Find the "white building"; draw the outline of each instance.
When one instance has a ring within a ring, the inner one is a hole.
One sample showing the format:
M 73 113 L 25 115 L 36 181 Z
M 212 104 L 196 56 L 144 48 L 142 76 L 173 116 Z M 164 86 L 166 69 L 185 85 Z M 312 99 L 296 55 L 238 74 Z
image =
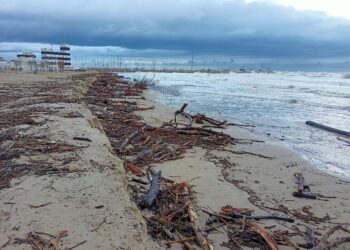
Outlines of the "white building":
M 12 65 L 2 57 L 0 57 L 0 72 L 4 72 L 10 69 L 11 69 L 11 67 Z
M 36 55 L 30 52 L 22 52 L 17 54 L 17 60 L 14 60 L 13 62 L 13 66 L 17 69 L 15 70 L 26 71 L 31 71 L 29 72 L 35 71 L 36 67 Z
M 60 51 L 54 51 L 51 49 L 45 48 L 41 49 L 41 58 L 43 62 L 47 64 L 50 70 L 58 70 L 59 66 L 59 63 L 64 63 L 64 68 L 71 68 L 71 64 L 70 49 L 69 45 L 65 44 L 61 44 L 63 45 L 60 45 Z

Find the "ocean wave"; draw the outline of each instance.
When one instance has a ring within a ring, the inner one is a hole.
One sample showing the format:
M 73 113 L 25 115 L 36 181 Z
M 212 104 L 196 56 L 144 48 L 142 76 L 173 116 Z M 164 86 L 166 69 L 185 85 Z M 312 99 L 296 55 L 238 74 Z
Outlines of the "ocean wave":
M 312 120 L 341 129 L 347 128 L 349 121 L 349 115 L 350 81 L 345 79 L 341 80 L 342 74 L 326 74 L 321 78 L 319 73 L 315 75 L 294 73 L 289 75 L 276 73 L 271 75 L 248 74 L 244 75 L 217 75 L 207 76 L 203 74 L 174 74 L 170 76 L 160 74 L 158 89 L 161 93 L 157 96 L 162 104 L 178 107 L 183 103 L 192 101 L 189 106 L 189 112 L 203 112 L 210 116 L 222 116 L 229 120 L 237 120 L 242 122 L 257 125 L 253 131 L 263 136 L 267 134 L 271 135 L 268 140 L 279 140 L 284 135 L 282 143 L 290 148 L 294 148 L 318 167 L 333 173 L 350 176 L 350 168 L 346 151 L 348 147 L 344 150 L 344 145 L 339 143 L 334 134 L 319 130 L 305 125 L 305 120 Z
M 307 88 L 300 88 L 298 89 L 304 93 L 306 93 L 313 94 L 325 97 L 329 97 L 344 98 L 350 98 L 350 94 L 349 93 L 339 92 L 330 91 L 320 90 L 313 89 Z
M 164 94 L 175 96 L 179 96 L 180 95 L 180 91 L 181 87 L 179 86 L 163 86 L 151 85 L 150 88 Z

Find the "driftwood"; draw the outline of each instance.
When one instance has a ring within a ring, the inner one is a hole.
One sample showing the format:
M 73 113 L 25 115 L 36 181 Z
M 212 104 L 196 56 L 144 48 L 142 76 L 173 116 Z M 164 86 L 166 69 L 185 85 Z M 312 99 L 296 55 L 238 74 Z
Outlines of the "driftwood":
M 128 161 L 133 163 L 137 163 L 143 159 L 143 158 L 147 156 L 152 155 L 153 150 L 148 149 L 148 150 L 141 151 L 135 155 L 129 160 Z
M 164 232 L 171 241 L 164 242 L 169 246 L 171 246 L 171 244 L 177 243 L 181 243 L 186 250 L 196 250 L 199 249 L 191 245 L 188 241 L 193 239 L 195 237 L 184 238 L 176 229 L 174 233 L 170 232 L 170 230 L 169 230 L 164 227 L 162 227 L 162 228 Z
M 215 213 L 207 211 L 207 210 L 202 209 L 202 212 L 208 214 L 210 216 L 218 217 L 219 218 L 229 221 L 236 221 L 236 219 L 232 217 L 228 216 Z
M 202 148 L 206 148 L 208 149 L 220 151 L 229 152 L 233 154 L 247 155 L 251 155 L 270 160 L 275 159 L 275 157 L 267 156 L 261 154 L 245 151 L 240 151 L 232 150 L 222 147 L 213 147 L 201 146 Z
M 34 249 L 39 249 L 58 250 L 59 248 L 59 243 L 60 239 L 67 236 L 68 234 L 66 230 L 60 232 L 55 236 L 47 233 L 39 232 L 29 232 L 26 237 L 26 239 L 18 239 L 20 242 L 29 244 Z M 44 235 L 50 237 L 50 239 L 45 238 L 40 235 Z
M 176 145 L 176 146 L 173 147 L 175 148 L 169 149 L 170 152 L 164 154 L 163 152 L 160 152 L 154 155 L 153 157 L 156 162 L 159 162 L 166 158 L 176 157 L 175 156 L 177 151 L 179 150 L 180 146 Z
M 51 246 L 52 248 L 50 249 L 54 250 L 58 250 L 59 244 L 60 239 L 67 236 L 68 234 L 66 229 L 65 231 L 63 231 L 59 232 L 57 236 L 53 239 L 51 241 Z
M 295 197 L 302 198 L 313 199 L 317 199 L 317 196 L 315 194 L 306 192 L 293 192 L 293 196 Z
M 83 240 L 85 241 L 80 242 L 75 245 L 66 249 L 71 250 L 86 243 L 87 241 L 88 240 Z
M 73 140 L 77 140 L 91 142 L 93 141 L 89 138 L 81 137 L 73 137 Z
M 194 210 L 189 194 L 187 187 L 185 186 L 183 190 L 184 200 L 186 202 L 187 206 L 187 213 L 191 221 L 193 230 L 199 243 L 203 250 L 209 250 L 213 249 L 213 248 L 206 237 L 203 235 L 203 231 L 200 225 L 197 214 L 196 213 Z
M 197 127 L 186 127 L 184 128 L 177 128 L 178 133 L 198 134 L 207 135 L 212 135 L 225 136 L 229 138 L 232 138 L 227 134 L 225 134 L 221 132 L 214 131 L 214 130 Z
M 294 219 L 290 218 L 275 216 L 247 216 L 239 214 L 234 215 L 239 218 L 243 218 L 255 220 L 278 220 L 287 222 L 292 223 L 294 223 Z
M 124 148 L 125 147 L 129 144 L 130 140 L 139 134 L 139 130 L 137 130 L 135 131 L 126 138 L 120 146 L 119 149 L 119 151 L 122 151 Z
M 277 250 L 279 249 L 275 241 L 269 233 L 263 229 L 258 225 L 254 223 L 251 223 L 250 228 L 251 228 L 256 232 L 266 241 L 269 246 L 271 250 Z
M 350 229 L 348 228 L 349 224 L 339 224 L 327 231 L 325 234 L 318 245 L 310 249 L 311 250 L 324 250 L 329 249 L 346 242 L 350 242 L 350 236 L 340 237 L 339 239 L 339 237 L 333 240 L 329 241 L 329 237 L 335 232 L 340 230 L 345 232 L 350 233 Z
M 160 192 L 160 185 L 161 171 L 158 171 L 157 173 L 152 176 L 152 179 L 150 188 L 148 192 L 143 198 L 140 204 L 140 206 L 142 209 L 151 207 L 155 201 L 158 196 Z
M 176 111 L 175 110 L 175 114 L 179 114 L 184 112 L 185 109 L 188 105 L 188 103 L 184 103 L 180 109 Z
M 133 176 L 132 181 L 143 185 L 146 185 L 149 184 L 145 181 L 139 178 L 134 178 Z
M 174 118 L 175 124 L 177 124 L 176 119 L 177 115 L 181 115 L 188 119 L 189 119 L 189 126 L 192 126 L 192 122 L 193 122 L 192 116 L 184 111 L 185 109 L 188 105 L 187 103 L 184 103 L 180 109 L 176 111 L 175 110 L 175 114 Z
M 306 183 L 304 176 L 303 177 L 302 173 L 295 173 L 294 175 L 296 178 L 297 188 L 297 192 L 293 192 L 293 196 L 300 198 L 314 199 L 318 199 L 317 198 L 316 194 L 311 193 L 310 186 L 307 184 Z
M 270 248 L 272 250 L 277 250 L 279 249 L 275 241 L 271 235 L 266 231 L 256 224 L 250 221 L 246 221 L 246 219 L 253 219 L 252 216 L 243 216 L 243 222 L 236 219 L 231 216 L 228 216 L 223 214 L 219 214 L 211 212 L 205 210 L 201 210 L 210 216 L 213 216 L 222 219 L 225 223 L 226 224 L 229 222 L 238 223 L 242 224 L 242 230 L 246 230 L 244 228 L 246 227 L 254 231 L 264 239 Z M 236 210 L 247 211 L 245 212 L 250 213 L 251 211 L 252 210 L 248 211 L 248 209 L 237 209 L 233 208 Z M 228 211 L 224 208 L 227 208 L 227 206 L 222 208 L 222 211 Z
M 311 126 L 315 127 L 331 132 L 335 133 L 349 137 L 350 137 L 350 132 L 345 131 L 334 128 L 327 126 L 311 121 L 306 121 L 306 124 Z
M 130 170 L 134 175 L 139 176 L 143 176 L 145 175 L 143 171 L 135 164 L 133 163 L 129 163 L 131 164 L 126 163 L 127 169 L 128 170 Z
M 184 239 L 183 236 L 178 232 L 176 232 L 174 237 L 178 242 L 183 244 L 184 248 L 187 250 L 194 250 L 198 249 L 196 248 L 186 241 L 190 240 L 188 239 L 190 238 Z
M 151 110 L 155 108 L 155 106 L 151 105 L 153 106 L 147 106 L 149 107 L 145 106 L 137 106 L 136 109 L 138 111 L 142 111 Z
M 179 110 L 175 111 L 175 115 L 174 119 L 175 125 L 176 126 L 181 123 L 177 123 L 176 119 L 177 115 L 181 115 L 188 119 L 190 121 L 188 125 L 185 126 L 193 127 L 192 126 L 193 120 L 198 124 L 202 124 L 205 122 L 211 125 L 205 125 L 201 128 L 207 127 L 220 128 L 222 129 L 225 128 L 226 125 L 230 125 L 226 120 L 222 121 L 217 120 L 206 116 L 206 115 L 199 113 L 192 115 L 186 112 L 185 111 L 185 110 L 188 105 L 187 103 L 184 103 Z
M 208 211 L 204 210 L 201 210 L 205 213 L 211 216 L 215 216 L 226 220 L 234 220 L 237 218 L 242 218 L 254 220 L 279 220 L 288 222 L 293 223 L 294 221 L 294 219 L 285 217 L 273 216 L 274 215 L 262 216 L 256 216 L 245 214 L 235 212 L 229 214 L 220 212 L 220 214 L 212 213 Z
M 168 245 L 175 243 L 181 243 L 185 248 L 190 250 L 203 249 L 202 246 L 206 244 L 205 235 L 203 234 L 199 224 L 198 219 L 193 207 L 195 202 L 191 188 L 187 181 L 179 183 L 173 182 L 169 183 L 165 178 L 161 177 L 160 180 L 162 191 L 157 199 L 157 201 L 150 209 L 155 215 L 149 218 L 145 217 L 147 222 L 149 231 L 152 236 L 166 240 Z M 149 166 L 148 171 L 153 174 L 153 168 Z
M 195 121 L 196 123 L 201 124 L 205 122 L 206 122 L 214 126 L 216 126 L 222 128 L 223 125 L 226 125 L 227 121 L 226 120 L 222 121 L 217 120 L 206 116 L 203 114 L 197 113 L 196 115 L 192 116 L 191 117 L 196 120 Z

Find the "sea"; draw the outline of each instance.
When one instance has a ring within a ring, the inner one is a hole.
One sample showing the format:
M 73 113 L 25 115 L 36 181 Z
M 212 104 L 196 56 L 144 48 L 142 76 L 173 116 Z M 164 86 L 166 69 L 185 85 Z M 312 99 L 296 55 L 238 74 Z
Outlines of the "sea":
M 184 103 L 189 103 L 187 111 L 195 113 L 200 112 L 216 118 L 223 119 L 234 122 L 255 125 L 255 127 L 248 129 L 254 133 L 264 136 L 267 141 L 285 146 L 295 151 L 318 168 L 334 175 L 350 178 L 350 138 L 339 135 L 306 125 L 305 121 L 309 120 L 342 130 L 350 131 L 350 77 L 343 73 L 315 73 L 293 72 L 254 73 L 151 73 L 137 72 L 121 74 L 131 79 L 141 79 L 145 77 L 149 79 L 154 83 L 151 87 L 157 102 L 173 107 L 178 108 Z

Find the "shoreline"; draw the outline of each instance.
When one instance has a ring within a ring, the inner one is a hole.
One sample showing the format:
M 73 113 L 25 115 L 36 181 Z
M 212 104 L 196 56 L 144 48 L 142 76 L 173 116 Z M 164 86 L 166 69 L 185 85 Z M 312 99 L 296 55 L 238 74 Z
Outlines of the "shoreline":
M 282 148 L 287 151 L 290 151 L 294 153 L 296 157 L 303 161 L 305 161 L 309 168 L 313 169 L 314 171 L 318 172 L 334 177 L 338 178 L 344 181 L 350 182 L 350 177 L 343 175 L 335 173 L 329 172 L 323 168 L 319 168 L 305 155 L 293 148 L 287 145 L 280 141 L 280 139 L 274 138 L 257 133 L 255 127 L 248 128 L 241 126 L 232 126 L 225 130 L 224 131 L 230 134 L 234 134 L 233 128 L 240 131 L 243 135 L 252 139 L 264 141 L 267 144 L 273 147 L 277 147 Z M 156 95 L 162 95 L 161 91 L 157 89 L 149 88 L 147 91 L 147 99 L 154 100 L 150 103 L 155 103 L 160 106 L 172 110 L 172 112 L 176 110 L 174 107 L 168 106 L 156 100 Z M 236 122 L 244 124 L 242 121 L 236 120 L 228 120 L 228 122 Z M 248 124 L 251 125 L 256 125 L 252 124 Z M 200 112 L 202 111 L 197 111 Z
M 340 178 L 350 179 L 350 174 L 346 151 L 348 147 L 345 137 L 307 126 L 304 122 L 308 119 L 337 128 L 346 130 L 346 104 L 341 93 L 332 99 L 338 106 L 328 105 L 324 98 L 329 94 L 331 82 L 335 81 L 344 82 L 339 78 L 339 74 L 325 77 L 320 80 L 320 86 L 326 85 L 323 93 L 319 86 L 315 86 L 315 78 L 311 75 L 305 75 L 300 79 L 295 75 L 257 76 L 244 76 L 234 75 L 217 77 L 212 75 L 199 74 L 195 76 L 190 74 L 185 75 L 155 74 L 155 80 L 154 93 L 161 103 L 175 107 L 184 102 L 190 102 L 189 111 L 209 112 L 207 114 L 214 117 L 252 124 L 256 128 L 247 128 L 273 142 L 277 141 L 300 154 L 318 168 Z M 267 94 L 272 86 L 276 87 L 276 92 L 270 91 L 279 95 L 271 97 Z M 132 78 L 142 77 L 143 73 L 138 74 L 124 74 Z M 305 83 L 311 80 L 310 87 Z M 262 92 L 255 95 L 254 91 Z M 290 99 L 296 102 L 289 103 Z M 325 112 L 324 116 L 319 115 Z
M 272 139 L 269 137 L 264 136 L 255 132 L 253 128 L 247 128 L 233 125 L 223 130 L 222 131 L 231 135 L 231 136 L 240 135 L 242 136 L 241 140 L 251 140 L 263 143 L 267 145 L 268 147 L 281 149 L 282 151 L 291 153 L 292 157 L 296 159 L 296 161 L 301 162 L 305 165 L 306 168 L 310 168 L 313 171 L 319 174 L 338 179 L 342 181 L 350 183 L 350 177 L 342 176 L 343 175 L 333 174 L 323 169 L 318 168 L 308 159 L 299 152 L 285 145 L 276 139 Z M 154 93 L 151 92 L 159 90 L 147 89 L 146 92 L 146 104 L 152 105 L 161 110 L 166 110 L 167 112 L 174 113 L 176 110 L 176 108 L 169 106 L 165 105 L 162 103 L 156 100 Z M 229 119 L 228 122 L 232 122 Z M 139 114 L 142 115 L 142 113 Z
M 68 230 L 68 236 L 62 240 L 70 246 L 85 241 L 79 249 L 113 249 L 120 247 L 135 249 L 158 249 L 166 247 L 163 241 L 154 241 L 147 232 L 144 217 L 153 211 L 144 210 L 140 211 L 131 196 L 130 181 L 135 176 L 129 171 L 125 171 L 122 158 L 117 156 L 115 151 L 121 138 L 108 136 L 103 126 L 103 112 L 109 108 L 113 110 L 117 107 L 112 105 L 116 99 L 106 97 L 103 109 L 96 108 L 90 103 L 88 92 L 99 73 L 87 73 L 74 77 L 72 73 L 67 75 L 53 74 L 40 74 L 36 76 L 25 74 L 11 75 L 0 79 L 1 90 L 6 89 L 7 93 L 16 93 L 16 89 L 40 87 L 39 91 L 31 93 L 38 98 L 43 95 L 56 96 L 55 89 L 62 91 L 63 96 L 49 104 L 45 101 L 38 105 L 51 109 L 46 112 L 35 111 L 34 121 L 25 126 L 21 125 L 16 129 L 27 129 L 24 133 L 48 136 L 48 142 L 64 143 L 78 147 L 71 152 L 65 151 L 31 155 L 28 160 L 44 160 L 62 170 L 68 168 L 69 172 L 58 175 L 47 173 L 38 176 L 28 173 L 12 180 L 9 186 L 0 190 L 0 197 L 3 202 L 0 206 L 0 232 L 0 245 L 7 244 L 5 249 L 22 249 L 24 245 L 13 244 L 14 237 L 24 237 L 30 230 L 53 233 L 64 229 Z M 335 224 L 350 221 L 350 202 L 346 190 L 350 187 L 350 183 L 315 170 L 305 161 L 286 149 L 266 143 L 254 141 L 256 137 L 248 131 L 234 126 L 224 130 L 234 138 L 242 138 L 232 145 L 209 148 L 203 146 L 194 146 L 186 149 L 181 158 L 151 164 L 155 170 L 161 170 L 164 177 L 180 182 L 186 180 L 191 184 L 196 198 L 195 206 L 202 228 L 209 217 L 201 210 L 218 211 L 227 204 L 237 208 L 253 208 L 256 215 L 268 215 L 289 216 L 296 220 L 293 224 L 274 220 L 258 221 L 259 225 L 272 233 L 277 230 L 288 230 L 290 239 L 294 244 L 305 243 L 304 237 L 308 227 L 312 228 L 317 239 Z M 174 118 L 174 109 L 158 104 L 147 89 L 140 94 L 146 98 L 132 98 L 131 91 L 129 96 L 121 101 L 136 102 L 136 106 L 125 104 L 124 108 L 136 107 L 141 111 L 131 111 L 131 115 L 139 115 L 144 123 L 156 128 Z M 293 175 L 298 172 L 302 172 L 312 191 L 321 197 L 317 200 L 300 199 L 291 195 L 297 186 Z M 221 244 L 228 241 L 227 234 L 223 233 L 209 233 L 208 237 L 216 249 L 226 249 Z M 23 108 L 29 108 L 26 102 L 32 100 L 30 95 L 26 101 L 9 99 L 6 105 L 15 103 Z M 91 142 L 72 140 L 73 136 L 77 136 L 91 138 Z M 337 249 L 346 249 L 349 244 L 340 244 Z M 171 244 L 174 249 L 180 248 L 182 244 Z M 9 89 L 8 81 L 13 77 L 13 84 Z M 280 249 L 293 249 L 292 247 L 280 246 Z M 132 127 L 121 127 L 131 132 Z M 29 158 L 21 157 L 24 162 Z
M 350 218 L 346 213 L 350 212 L 348 208 L 350 204 L 345 190 L 350 187 L 350 183 L 348 179 L 330 174 L 314 166 L 306 159 L 293 150 L 279 143 L 266 141 L 262 143 L 234 145 L 241 150 L 261 155 L 275 157 L 276 159 L 271 160 L 252 155 L 238 155 L 214 150 L 209 154 L 202 148 L 197 148 L 190 151 L 183 160 L 178 160 L 174 162 L 168 162 L 157 164 L 157 169 L 161 169 L 166 174 L 179 179 L 186 178 L 190 179 L 198 177 L 208 170 L 213 171 L 204 175 L 205 180 L 198 179 L 194 181 L 195 188 L 198 192 L 207 194 L 198 198 L 199 206 L 210 207 L 210 210 L 218 211 L 223 205 L 231 205 L 235 207 L 247 207 L 253 209 L 258 213 L 266 214 L 289 215 L 302 218 L 297 220 L 297 224 L 303 224 L 304 230 L 309 226 L 322 235 L 328 226 L 318 225 L 318 220 L 326 219 L 327 215 L 333 213 L 342 214 L 337 223 L 350 220 Z M 161 121 L 167 121 L 173 118 L 173 114 L 176 109 L 161 104 L 155 100 L 152 91 L 148 89 L 142 104 L 155 106 L 154 110 L 143 111 L 139 113 L 147 122 L 156 125 Z M 312 191 L 324 197 L 319 201 L 295 198 L 291 195 L 296 186 L 293 174 L 301 171 L 310 185 Z M 250 140 L 266 140 L 263 136 L 257 135 L 244 128 L 233 126 L 221 131 L 235 137 Z M 291 229 L 289 224 L 274 222 L 265 222 L 262 224 L 268 228 L 272 226 L 281 230 Z M 185 167 L 178 167 L 185 164 L 189 166 L 198 164 L 202 168 L 195 170 L 189 170 Z M 217 187 L 212 190 L 208 187 L 208 178 L 218 180 L 210 183 L 211 187 Z M 227 163 L 220 162 L 216 157 L 223 159 L 229 159 Z M 300 234 L 295 240 L 300 243 L 302 239 Z M 213 170 L 214 167 L 219 168 L 219 172 Z M 333 198 L 325 198 L 337 196 L 337 201 Z M 224 193 L 218 197 L 216 193 Z M 212 240 L 219 241 L 215 236 Z M 343 203 L 340 208 L 338 203 Z M 343 205 L 345 200 L 347 205 Z M 307 220 L 311 217 L 311 222 Z M 342 195 L 333 195 L 342 193 Z M 214 174 L 218 176 L 210 176 Z M 332 225 L 333 221 L 328 227 Z

